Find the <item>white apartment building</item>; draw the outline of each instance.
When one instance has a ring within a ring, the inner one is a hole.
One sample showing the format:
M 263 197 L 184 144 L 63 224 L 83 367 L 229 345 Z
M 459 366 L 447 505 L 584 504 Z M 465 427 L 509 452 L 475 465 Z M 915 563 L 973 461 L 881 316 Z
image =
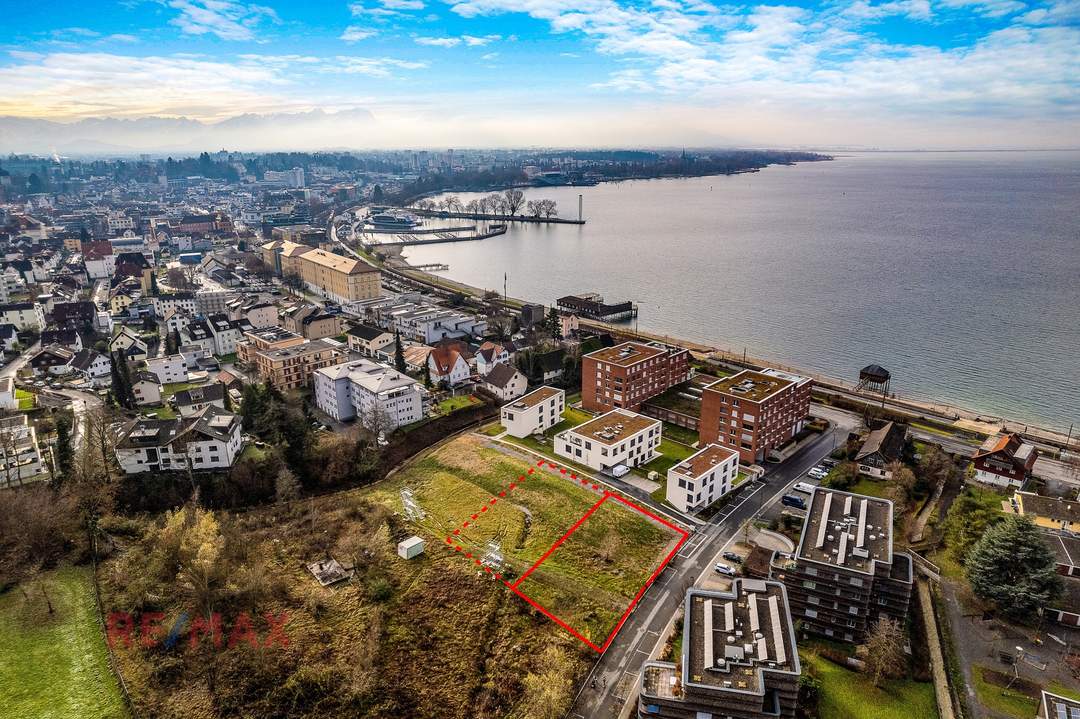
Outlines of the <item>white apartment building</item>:
M 216 355 L 224 355 L 236 353 L 238 343 L 244 340 L 240 322 L 229 320 L 225 314 L 215 314 L 207 318 L 207 323 L 213 336 Z
M 501 407 L 501 424 L 511 436 L 521 438 L 546 431 L 560 422 L 565 408 L 565 390 L 547 386 L 543 386 Z
M 153 298 L 155 314 L 159 317 L 163 317 L 167 314 L 169 310 L 177 310 L 192 315 L 197 314 L 197 302 L 194 294 L 190 292 L 182 292 L 169 295 L 162 295 Z
M 739 460 L 739 452 L 713 444 L 710 444 L 682 462 L 670 468 L 667 474 L 666 499 L 673 506 L 683 512 L 689 512 L 709 505 L 732 490 L 738 474 Z
M 116 445 L 116 457 L 123 471 L 128 474 L 165 471 L 204 470 L 225 469 L 231 467 L 243 449 L 240 417 L 211 405 L 194 417 L 182 419 L 167 419 L 139 418 L 125 426 Z
M 168 384 L 186 382 L 188 378 L 187 364 L 184 357 L 179 354 L 170 355 L 147 359 L 147 370 L 158 378 L 162 384 Z
M 0 419 L 0 487 L 16 487 L 26 482 L 43 478 L 43 467 L 34 427 L 28 423 L 27 415 L 19 414 Z
M 606 471 L 618 465 L 632 467 L 649 462 L 656 457 L 662 434 L 662 421 L 621 409 L 615 409 L 578 426 L 564 431 L 556 435 L 554 443 L 556 454 L 599 471 Z
M 357 360 L 315 370 L 313 374 L 316 406 L 337 421 L 347 421 L 358 417 L 362 424 L 372 429 L 377 422 L 380 430 L 389 431 L 399 426 L 418 421 L 424 417 L 431 397 L 422 384 L 390 367 L 367 360 Z
M 31 329 L 39 332 L 45 330 L 46 324 L 43 306 L 28 302 L 20 302 L 0 305 L 0 324 L 11 324 L 21 331 Z

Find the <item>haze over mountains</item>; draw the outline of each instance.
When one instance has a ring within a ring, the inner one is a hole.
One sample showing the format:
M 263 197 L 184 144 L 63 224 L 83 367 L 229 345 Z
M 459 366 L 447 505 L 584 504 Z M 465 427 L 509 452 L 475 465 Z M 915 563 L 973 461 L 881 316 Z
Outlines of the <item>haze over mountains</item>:
M 296 113 L 244 114 L 213 123 L 188 118 L 146 117 L 134 119 L 106 118 L 91 118 L 65 123 L 41 119 L 0 116 L 0 153 L 113 154 L 179 152 L 194 152 L 222 147 L 239 150 L 308 149 L 364 146 L 364 134 L 374 126 L 374 117 L 367 110 L 355 109 L 334 113 L 318 110 Z

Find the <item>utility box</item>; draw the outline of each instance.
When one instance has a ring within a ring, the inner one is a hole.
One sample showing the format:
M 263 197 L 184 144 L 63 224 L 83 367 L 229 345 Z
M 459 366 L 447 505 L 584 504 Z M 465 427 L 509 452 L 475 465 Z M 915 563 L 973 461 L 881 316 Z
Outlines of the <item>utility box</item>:
M 417 536 L 412 536 L 399 543 L 397 547 L 397 552 L 400 557 L 404 559 L 411 559 L 416 557 L 424 552 L 424 540 Z

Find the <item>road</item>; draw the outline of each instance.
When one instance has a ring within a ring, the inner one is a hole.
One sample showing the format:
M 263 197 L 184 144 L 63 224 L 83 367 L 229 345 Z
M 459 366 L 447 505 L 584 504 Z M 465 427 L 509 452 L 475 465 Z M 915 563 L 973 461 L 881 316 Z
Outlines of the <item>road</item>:
M 829 431 L 802 448 L 784 463 L 770 466 L 761 480 L 743 485 L 724 509 L 696 531 L 669 566 L 642 598 L 618 635 L 598 661 L 584 682 L 568 715 L 574 719 L 589 719 L 630 715 L 636 703 L 638 680 L 644 662 L 657 655 L 667 636 L 672 619 L 684 600 L 686 591 L 710 575 L 717 557 L 736 536 L 745 521 L 779 506 L 780 497 L 797 481 L 806 479 L 804 474 L 846 439 L 848 433 L 857 426 L 858 418 L 845 412 L 829 408 L 815 407 L 812 414 L 829 419 L 832 425 Z

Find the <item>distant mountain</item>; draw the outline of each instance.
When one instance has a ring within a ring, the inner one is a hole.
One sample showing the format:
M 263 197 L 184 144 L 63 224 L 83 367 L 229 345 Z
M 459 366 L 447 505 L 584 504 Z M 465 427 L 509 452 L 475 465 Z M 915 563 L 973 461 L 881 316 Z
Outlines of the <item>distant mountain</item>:
M 374 117 L 365 109 L 329 113 L 317 109 L 309 112 L 258 114 L 242 114 L 214 123 L 187 118 L 148 117 L 134 119 L 112 118 L 91 118 L 69 123 L 5 116 L 0 116 L 0 153 L 26 153 L 71 155 L 88 154 L 117 154 L 190 152 L 222 148 L 256 151 L 288 148 L 300 150 L 364 146 L 361 137 L 374 125 Z

